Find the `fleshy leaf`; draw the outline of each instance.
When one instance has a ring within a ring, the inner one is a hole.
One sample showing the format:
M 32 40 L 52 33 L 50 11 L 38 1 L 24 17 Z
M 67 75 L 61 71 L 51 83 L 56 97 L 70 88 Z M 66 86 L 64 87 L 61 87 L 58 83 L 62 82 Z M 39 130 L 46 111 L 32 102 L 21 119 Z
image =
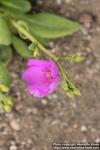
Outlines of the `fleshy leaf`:
M 49 38 L 46 38 L 38 36 L 36 36 L 32 31 L 32 34 L 37 40 L 38 41 L 45 46 L 47 46 L 48 42 L 52 39 Z
M 12 41 L 12 43 L 15 49 L 18 53 L 20 55 L 25 58 L 31 58 L 32 56 L 32 52 L 28 50 L 28 48 L 25 42 L 16 36 L 13 36 Z
M 0 44 L 5 45 L 10 45 L 11 43 L 11 33 L 6 20 L 1 14 L 0 16 Z
M 8 87 L 10 86 L 11 81 L 11 77 L 9 73 L 5 67 L 1 62 L 0 64 L 0 84 L 2 84 Z
M 22 18 L 30 24 L 30 29 L 32 33 L 38 36 L 46 38 L 55 38 L 59 37 L 73 34 L 74 32 L 80 29 L 80 24 L 76 22 L 72 21 L 68 19 L 66 19 L 63 17 L 62 17 L 55 15 L 47 13 L 40 13 L 38 14 L 30 15 L 26 16 L 22 16 L 24 17 Z
M 5 46 L 1 45 L 0 48 L 0 61 L 5 64 L 7 64 L 11 61 L 12 57 L 12 48 L 9 46 Z
M 21 12 L 22 13 L 28 12 L 31 8 L 30 2 L 29 1 L 21 0 L 1 0 L 0 3 L 6 7 L 11 10 L 17 11 L 17 13 Z
M 24 21 L 20 20 L 16 22 L 21 26 L 27 31 L 29 32 L 29 28 L 26 22 Z M 19 31 L 19 35 L 20 35 L 22 39 L 27 39 L 27 37 L 20 32 Z

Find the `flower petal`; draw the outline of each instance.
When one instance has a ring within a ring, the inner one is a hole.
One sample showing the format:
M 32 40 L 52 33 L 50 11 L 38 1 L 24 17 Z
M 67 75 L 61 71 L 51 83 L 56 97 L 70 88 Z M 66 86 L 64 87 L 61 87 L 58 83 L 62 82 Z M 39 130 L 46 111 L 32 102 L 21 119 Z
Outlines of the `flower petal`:
M 54 61 L 50 60 L 49 62 L 51 66 L 51 73 L 54 78 L 58 76 L 59 74 L 59 70 L 57 65 Z
M 60 81 L 59 72 L 59 70 L 57 64 L 52 60 L 45 60 L 33 59 L 29 59 L 27 63 L 27 67 L 29 67 L 23 72 L 22 79 L 26 81 L 28 85 L 28 89 L 27 89 L 29 93 L 30 93 L 37 97 L 44 97 L 48 95 L 49 94 L 54 91 L 54 90 L 58 85 Z
M 24 71 L 22 76 L 23 80 L 24 80 L 29 84 L 34 84 L 39 82 L 37 81 L 41 82 L 42 78 L 42 73 L 41 68 L 34 66 L 35 67 L 31 67 Z
M 59 84 L 60 82 L 60 78 L 58 76 L 57 79 L 56 77 L 50 85 L 49 88 L 50 92 L 48 93 L 52 93 L 56 88 Z
M 43 88 L 35 88 L 34 85 L 30 85 L 32 86 L 29 86 L 27 90 L 28 90 L 29 93 L 34 95 L 35 97 L 39 97 L 38 98 L 47 96 L 49 93 L 49 89 L 47 87 Z

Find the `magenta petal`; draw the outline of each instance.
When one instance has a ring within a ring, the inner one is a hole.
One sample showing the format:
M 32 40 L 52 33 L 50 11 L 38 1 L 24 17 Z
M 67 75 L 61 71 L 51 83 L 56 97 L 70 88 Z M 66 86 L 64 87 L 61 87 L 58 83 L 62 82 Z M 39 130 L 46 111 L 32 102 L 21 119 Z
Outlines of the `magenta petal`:
M 51 72 L 53 77 L 55 77 L 59 75 L 59 71 L 58 67 L 54 61 L 51 60 L 49 61 L 51 65 Z
M 42 89 L 44 88 L 35 88 L 35 87 L 31 85 L 32 86 L 29 86 L 27 90 L 28 90 L 28 92 L 36 97 L 41 98 L 47 96 L 49 93 L 49 89 L 48 88 Z
M 23 80 L 25 80 L 28 84 L 33 85 L 37 87 L 42 86 L 43 87 L 44 86 L 48 86 L 51 82 L 51 80 L 48 80 L 48 79 L 44 77 L 44 75 L 42 71 L 42 68 L 41 67 L 33 66 L 29 68 L 24 71 L 22 76 Z
M 37 97 L 42 97 L 46 96 L 55 90 L 55 89 L 58 85 L 60 81 L 59 74 L 59 70 L 57 64 L 52 60 L 45 60 L 33 59 L 29 59 L 27 63 L 27 67 L 29 67 L 24 71 L 22 76 L 23 80 L 25 80 L 28 85 L 28 89 L 27 89 L 29 93 L 30 93 Z
M 60 82 L 60 78 L 58 76 L 57 79 L 56 77 L 52 83 L 51 83 L 49 87 L 50 91 L 51 94 L 55 89 L 56 89 Z
M 39 80 L 39 83 L 41 79 L 42 81 L 42 73 L 40 68 L 35 67 L 31 67 L 27 69 L 23 72 L 23 77 L 22 75 L 23 79 L 24 80 L 29 84 L 34 84 L 38 82 Z

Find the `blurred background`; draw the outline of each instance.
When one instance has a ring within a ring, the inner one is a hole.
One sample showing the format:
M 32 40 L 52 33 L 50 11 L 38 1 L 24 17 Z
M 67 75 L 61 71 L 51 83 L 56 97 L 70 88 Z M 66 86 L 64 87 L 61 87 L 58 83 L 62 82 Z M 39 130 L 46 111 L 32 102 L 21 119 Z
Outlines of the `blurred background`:
M 11 63 L 8 68 L 11 73 L 13 79 L 11 87 L 11 95 L 15 97 L 16 103 L 14 110 L 10 113 L 6 113 L 0 109 L 0 150 L 52 150 L 52 142 L 100 142 L 100 0 L 35 0 L 32 1 L 33 7 L 33 11 L 40 12 L 42 11 L 51 12 L 82 23 L 83 25 L 82 29 L 74 34 L 74 35 L 50 41 L 47 48 L 51 49 L 51 52 L 57 55 L 61 55 L 65 56 L 71 52 L 77 52 L 86 56 L 86 60 L 78 64 L 70 62 L 71 63 L 64 63 L 64 66 L 76 85 L 80 88 L 82 95 L 81 97 L 74 97 L 73 99 L 69 99 L 60 87 L 52 94 L 46 98 L 39 100 L 28 94 L 25 90 L 25 86 L 21 78 L 21 73 L 25 65 L 25 61 L 20 57 L 16 55 Z

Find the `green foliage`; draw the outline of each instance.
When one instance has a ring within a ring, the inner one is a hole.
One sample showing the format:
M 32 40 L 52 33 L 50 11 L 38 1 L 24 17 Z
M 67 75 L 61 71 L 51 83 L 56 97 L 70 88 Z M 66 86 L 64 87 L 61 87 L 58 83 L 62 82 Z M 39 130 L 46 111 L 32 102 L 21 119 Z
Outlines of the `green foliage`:
M 5 94 L 0 92 L 0 108 L 5 110 L 7 112 L 11 112 L 14 104 L 15 102 L 13 98 L 7 95 L 5 95 Z
M 67 60 L 69 60 L 77 63 L 80 62 L 84 61 L 86 57 L 78 54 L 70 54 L 66 57 L 60 57 L 62 56 L 58 57 L 58 60 L 62 61 Z
M 13 11 L 16 11 L 17 13 L 21 12 L 19 13 L 24 13 L 30 11 L 31 7 L 31 6 L 29 2 L 24 0 L 0 0 L 0 3 L 7 8 Z
M 13 27 L 11 23 L 11 20 L 14 19 L 29 32 L 41 43 L 45 45 L 50 39 L 72 34 L 80 28 L 80 24 L 78 23 L 62 17 L 48 13 L 44 13 L 32 14 L 27 14 L 27 12 L 29 12 L 31 8 L 31 5 L 29 1 L 23 0 L 0 0 L 0 41 L 0 45 L 13 45 L 18 53 L 23 57 L 27 58 L 32 57 L 32 53 L 27 50 L 26 45 L 22 40 L 16 39 L 12 37 L 16 36 L 13 34 L 16 34 L 16 30 Z M 20 37 L 24 39 L 26 39 L 23 34 L 19 32 Z M 19 43 L 20 41 L 21 45 L 21 49 L 20 46 L 17 44 L 15 44 L 15 41 Z M 5 58 L 1 59 L 4 63 L 4 59 Z M 25 49 L 26 47 L 26 51 Z M 8 52 L 7 50 L 6 52 Z M 25 48 L 22 48 L 23 47 Z
M 81 25 L 76 22 L 72 21 L 59 16 L 47 13 L 38 13 L 40 14 L 36 14 L 23 16 L 23 19 L 29 23 L 30 31 L 34 34 L 40 37 L 47 38 L 55 38 L 67 35 L 71 35 L 72 34 L 76 31 L 79 30 L 80 26 Z
M 25 58 L 29 58 L 32 57 L 32 52 L 28 50 L 27 44 L 22 40 L 16 36 L 13 36 L 12 41 L 12 43 L 15 49 L 18 53 L 19 54 L 23 57 Z
M 24 21 L 18 20 L 20 21 L 17 21 L 18 24 L 22 26 L 25 30 L 29 32 L 29 28 L 26 22 Z M 22 39 L 27 39 L 27 36 L 26 38 L 24 34 L 23 36 L 23 34 L 19 32 L 20 37 L 22 37 Z
M 5 45 L 10 45 L 11 43 L 11 33 L 7 23 L 7 21 L 1 14 L 0 17 L 0 44 Z
M 34 34 L 35 33 L 32 33 L 35 38 L 42 44 L 45 46 L 47 46 L 47 45 L 50 40 L 50 38 L 46 38 L 42 37 L 39 36 Z
M 9 88 L 3 84 L 0 84 L 0 92 L 6 93 L 9 92 Z
M 67 74 L 64 73 L 63 76 L 62 80 L 62 84 L 61 85 L 65 92 L 66 92 L 67 96 L 72 97 L 75 95 L 81 96 L 81 94 L 80 90 L 76 87 L 75 86 L 70 79 Z
M 28 58 L 35 57 L 39 56 L 39 50 L 41 49 L 45 52 L 45 48 L 40 44 L 46 45 L 50 39 L 54 38 L 63 37 L 61 36 L 71 35 L 75 32 L 80 29 L 80 24 L 74 21 L 72 21 L 63 17 L 62 17 L 48 13 L 46 13 L 30 14 L 29 12 L 31 9 L 31 5 L 29 1 L 30 0 L 0 0 L 0 108 L 2 108 L 9 113 L 12 109 L 14 102 L 13 98 L 9 96 L 8 96 L 7 92 L 9 91 L 9 87 L 11 82 L 11 78 L 7 69 L 6 70 L 6 65 L 11 61 L 12 57 L 12 48 L 14 48 L 19 55 L 25 58 Z M 63 77 L 62 86 L 69 96 L 78 95 L 80 95 L 80 91 L 73 85 L 68 77 L 64 73 Z M 34 42 L 31 39 L 32 44 L 29 46 L 22 40 L 24 39 L 28 43 L 30 39 L 27 38 L 24 33 L 19 30 L 16 30 L 15 26 L 13 25 L 12 21 L 16 21 L 24 30 L 24 32 L 26 31 L 28 35 L 30 34 L 33 39 L 36 38 L 37 44 L 39 40 L 39 43 L 40 47 Z M 76 56 L 72 55 L 74 56 L 70 56 L 66 59 L 74 60 L 76 63 L 84 59 L 82 57 Z M 45 54 L 49 54 L 48 50 Z M 51 53 L 50 56 L 53 58 Z
M 71 54 L 67 56 L 67 60 L 68 59 L 75 62 L 81 62 L 85 60 L 85 57 L 77 54 Z
M 4 63 L 5 65 L 9 63 L 11 61 L 12 57 L 12 48 L 10 46 L 6 46 L 2 45 L 0 47 L 0 62 Z
M 0 63 L 0 84 L 7 85 L 5 86 L 10 86 L 11 80 L 11 78 L 9 73 L 3 63 Z

